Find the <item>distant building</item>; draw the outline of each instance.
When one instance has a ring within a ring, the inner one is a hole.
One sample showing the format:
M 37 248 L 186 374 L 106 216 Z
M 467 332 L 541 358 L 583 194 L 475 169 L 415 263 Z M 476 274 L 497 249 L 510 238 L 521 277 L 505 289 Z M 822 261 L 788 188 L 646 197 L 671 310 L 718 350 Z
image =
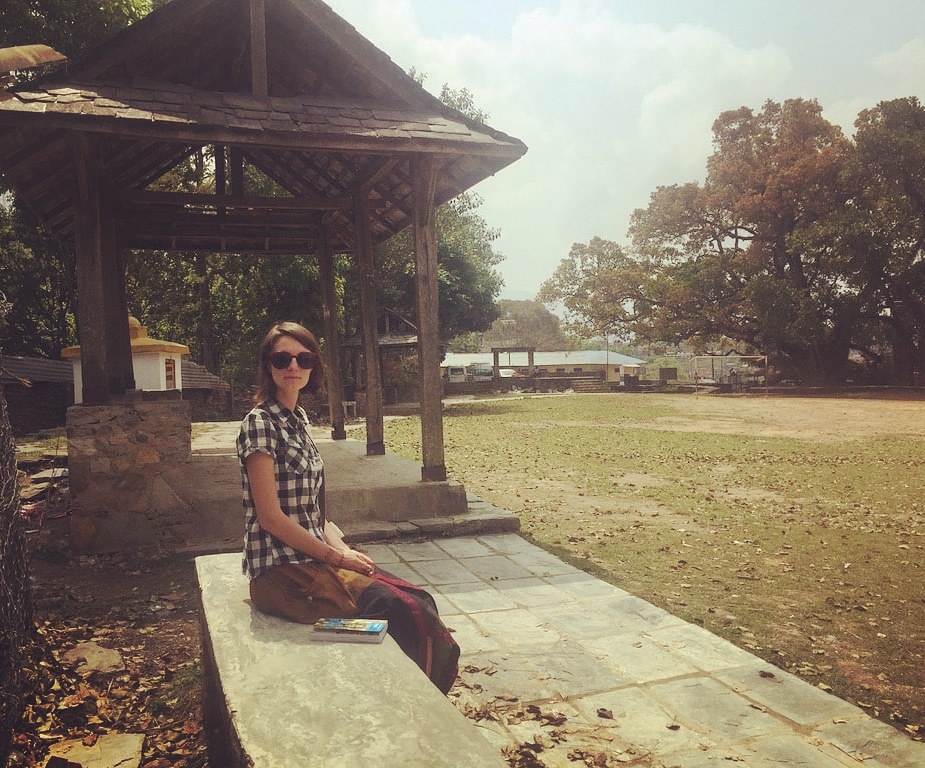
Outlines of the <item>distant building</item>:
M 528 352 L 504 352 L 499 355 L 499 370 L 513 371 L 519 376 L 549 378 L 596 377 L 608 382 L 622 382 L 626 376 L 643 377 L 645 370 L 645 361 L 612 351 L 600 350 L 585 351 L 532 352 L 533 365 L 531 370 Z M 440 366 L 445 373 L 451 368 L 457 376 L 460 367 L 475 379 L 491 375 L 493 367 L 493 353 L 447 353 Z
M 0 361 L 0 377 L 7 402 L 10 422 L 14 436 L 18 437 L 35 434 L 44 430 L 59 429 L 65 427 L 67 410 L 74 404 L 74 377 L 72 361 L 25 357 L 1 356 Z M 183 384 L 182 399 L 190 403 L 191 421 L 223 421 L 234 417 L 232 410 L 232 387 L 228 382 L 211 373 L 205 367 L 183 358 L 180 365 Z
M 18 437 L 64 426 L 67 410 L 73 403 L 73 368 L 69 361 L 9 356 L 3 355 L 0 359 L 0 375 L 7 404 L 9 419 L 13 435 Z

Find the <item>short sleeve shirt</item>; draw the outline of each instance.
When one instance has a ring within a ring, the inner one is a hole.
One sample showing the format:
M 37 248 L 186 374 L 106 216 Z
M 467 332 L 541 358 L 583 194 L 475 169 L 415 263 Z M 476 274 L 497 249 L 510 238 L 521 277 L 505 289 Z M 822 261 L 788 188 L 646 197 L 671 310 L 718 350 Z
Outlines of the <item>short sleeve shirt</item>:
M 241 467 L 245 531 L 243 569 L 252 579 L 271 566 L 287 563 L 301 563 L 311 561 L 312 557 L 296 550 L 262 529 L 259 523 L 246 469 L 246 458 L 255 453 L 266 453 L 274 458 L 278 498 L 283 512 L 323 541 L 323 524 L 319 499 L 323 482 L 323 464 L 321 456 L 310 434 L 308 417 L 300 406 L 293 412 L 274 400 L 268 400 L 250 411 L 242 421 L 236 445 Z

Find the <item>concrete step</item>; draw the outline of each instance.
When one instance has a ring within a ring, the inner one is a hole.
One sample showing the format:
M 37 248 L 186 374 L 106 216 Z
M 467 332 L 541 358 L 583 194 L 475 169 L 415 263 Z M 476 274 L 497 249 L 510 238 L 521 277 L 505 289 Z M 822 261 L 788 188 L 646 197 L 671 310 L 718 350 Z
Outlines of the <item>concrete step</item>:
M 313 435 L 325 462 L 326 498 L 329 517 L 344 530 L 346 541 L 357 543 L 419 537 L 463 536 L 519 531 L 519 519 L 510 512 L 495 507 L 467 493 L 458 481 L 422 482 L 420 465 L 397 455 L 365 456 L 365 443 L 357 440 L 335 440 L 323 435 Z M 191 459 L 195 481 L 182 495 L 189 494 L 199 530 L 210 532 L 202 540 L 187 540 L 181 551 L 198 552 L 226 551 L 240 548 L 243 534 L 240 466 L 233 447 L 238 425 L 229 423 L 204 428 L 198 425 Z

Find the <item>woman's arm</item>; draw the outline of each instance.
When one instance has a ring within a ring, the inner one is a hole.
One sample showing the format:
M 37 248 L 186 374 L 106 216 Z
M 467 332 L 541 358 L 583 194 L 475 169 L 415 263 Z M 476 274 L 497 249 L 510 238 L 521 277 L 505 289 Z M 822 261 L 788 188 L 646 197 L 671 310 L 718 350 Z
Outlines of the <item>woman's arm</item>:
M 340 529 L 332 522 L 326 521 L 324 532 L 326 541 L 334 547 L 352 558 L 356 558 L 363 566 L 353 569 L 363 572 L 372 572 L 375 567 L 374 561 L 367 555 L 351 548 L 344 542 Z
M 275 461 L 271 455 L 256 451 L 246 458 L 245 465 L 259 525 L 265 531 L 289 546 L 319 561 L 361 572 L 369 572 L 373 566 L 372 561 L 365 555 L 349 548 L 338 534 L 331 545 L 322 541 L 283 512 L 279 503 L 275 474 Z M 328 538 L 328 525 L 324 536 Z

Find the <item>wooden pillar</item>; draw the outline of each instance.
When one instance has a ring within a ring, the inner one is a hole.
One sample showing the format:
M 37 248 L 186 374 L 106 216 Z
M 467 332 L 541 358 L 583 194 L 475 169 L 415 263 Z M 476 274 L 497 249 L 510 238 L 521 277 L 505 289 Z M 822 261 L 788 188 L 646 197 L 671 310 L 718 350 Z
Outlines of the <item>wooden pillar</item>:
M 244 195 L 244 172 L 243 163 L 244 161 L 242 149 L 234 146 L 230 146 L 228 152 L 228 169 L 227 174 L 232 196 L 240 197 Z
M 322 297 L 324 334 L 325 342 L 325 375 L 329 410 L 332 426 L 332 440 L 342 440 L 346 438 L 340 358 L 340 340 L 333 260 L 327 228 L 322 225 L 318 251 L 319 268 Z
M 382 384 L 377 323 L 378 310 L 377 306 L 375 273 L 369 215 L 369 203 L 366 190 L 359 190 L 354 198 L 355 208 L 356 255 L 358 276 L 361 320 L 366 378 L 365 382 L 366 408 L 367 455 L 381 455 L 385 454 Z
M 114 208 L 114 191 L 108 183 L 101 185 L 101 213 L 104 259 L 111 276 L 105 283 L 107 298 L 104 311 L 107 331 L 107 346 L 111 355 L 109 380 L 110 394 L 118 396 L 136 388 L 134 375 L 130 333 L 128 323 L 129 312 L 125 286 L 125 261 L 121 235 L 116 224 Z
M 267 96 L 268 90 L 265 5 L 264 0 L 250 0 L 250 32 L 251 76 L 252 94 L 259 96 Z
M 442 407 L 442 384 L 440 374 L 439 304 L 438 264 L 436 238 L 436 218 L 435 195 L 437 172 L 437 160 L 424 155 L 412 161 L 413 207 L 413 230 L 415 254 L 418 343 L 421 388 L 422 468 L 422 481 L 445 481 L 447 477 L 444 454 Z
M 112 395 L 121 395 L 129 388 L 134 388 L 127 311 L 124 296 L 124 277 L 121 273 L 122 261 L 118 254 L 118 240 L 113 213 L 113 193 L 103 178 L 99 149 L 95 141 L 83 134 L 76 134 L 71 142 L 77 179 L 74 201 L 78 299 L 78 333 L 80 338 L 83 402 L 88 405 L 109 404 Z

